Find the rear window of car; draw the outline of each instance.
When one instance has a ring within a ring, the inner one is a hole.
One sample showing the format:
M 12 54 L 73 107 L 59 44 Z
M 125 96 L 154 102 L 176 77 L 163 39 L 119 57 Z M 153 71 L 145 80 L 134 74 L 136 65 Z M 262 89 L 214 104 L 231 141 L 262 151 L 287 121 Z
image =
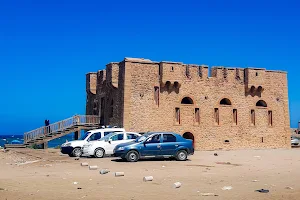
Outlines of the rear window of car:
M 174 135 L 170 134 L 164 134 L 163 136 L 163 140 L 164 144 L 166 142 L 176 142 L 176 137 Z

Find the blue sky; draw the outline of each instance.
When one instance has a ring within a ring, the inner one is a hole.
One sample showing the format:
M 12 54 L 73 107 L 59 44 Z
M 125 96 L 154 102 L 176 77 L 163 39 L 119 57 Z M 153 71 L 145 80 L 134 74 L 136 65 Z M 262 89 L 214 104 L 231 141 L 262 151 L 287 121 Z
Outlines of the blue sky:
M 295 128 L 299 119 L 300 102 L 298 77 L 300 61 L 299 57 L 300 43 L 300 4 L 296 1 L 284 1 L 254 0 L 243 3 L 237 0 L 215 1 L 192 0 L 179 1 L 159 0 L 143 1 L 132 0 L 126 1 L 77 1 L 49 0 L 39 1 L 6 1 L 2 0 L 0 8 L 0 64 L 1 68 L 0 79 L 0 121 L 1 127 L 0 134 L 9 133 L 19 134 L 44 125 L 44 119 L 48 118 L 52 122 L 66 118 L 76 113 L 85 114 L 85 73 L 103 69 L 108 62 L 115 61 L 120 61 L 125 57 L 142 57 L 157 61 L 164 60 L 180 61 L 186 63 L 241 67 L 260 67 L 270 69 L 288 71 L 291 124 Z

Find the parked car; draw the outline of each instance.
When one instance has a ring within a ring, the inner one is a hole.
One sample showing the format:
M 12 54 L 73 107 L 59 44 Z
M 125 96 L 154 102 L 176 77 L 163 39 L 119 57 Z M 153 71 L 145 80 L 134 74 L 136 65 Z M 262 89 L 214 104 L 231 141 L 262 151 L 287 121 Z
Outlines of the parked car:
M 295 137 L 291 137 L 291 145 L 294 146 L 298 146 L 299 144 L 299 139 Z
M 137 162 L 140 158 L 161 157 L 175 157 L 179 161 L 185 161 L 188 155 L 194 155 L 193 140 L 183 138 L 181 135 L 171 132 L 150 132 L 141 136 L 135 140 L 131 142 L 117 145 L 114 150 L 113 154 L 115 157 L 119 157 L 130 162 Z
M 123 132 L 126 130 L 123 128 L 100 128 L 102 129 L 97 129 L 91 130 L 87 132 L 78 140 L 67 142 L 61 145 L 61 153 L 66 154 L 67 154 L 71 157 L 75 156 L 76 157 L 80 157 L 82 154 L 81 148 L 82 148 L 84 144 L 89 143 L 87 142 L 98 140 L 111 133 L 119 132 Z
M 97 141 L 93 141 L 86 143 L 88 144 L 83 145 L 82 152 L 82 156 L 93 156 L 97 158 L 101 158 L 105 156 L 106 155 L 113 154 L 113 151 L 115 147 L 119 144 L 120 144 L 133 141 L 137 138 L 141 136 L 140 134 L 133 132 L 117 132 L 119 133 L 114 132 L 107 135 Z

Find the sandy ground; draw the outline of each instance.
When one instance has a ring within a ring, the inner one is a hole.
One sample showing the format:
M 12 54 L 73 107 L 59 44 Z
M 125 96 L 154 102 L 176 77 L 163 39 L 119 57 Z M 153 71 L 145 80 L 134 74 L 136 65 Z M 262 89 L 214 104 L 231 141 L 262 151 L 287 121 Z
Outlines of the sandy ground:
M 92 158 L 82 158 L 78 160 L 60 154 L 59 150 L 52 149 L 46 150 L 37 150 L 25 149 L 11 150 L 5 153 L 0 149 L 0 200 L 12 200 L 19 199 L 23 200 L 82 199 L 87 200 L 102 199 L 125 199 L 129 200 L 168 199 L 176 200 L 181 199 L 215 199 L 229 200 L 237 199 L 242 200 L 251 199 L 300 199 L 300 148 L 288 150 L 283 149 L 261 150 L 216 151 L 198 151 L 186 161 L 182 162 L 171 160 L 149 160 L 132 163 L 123 162 L 109 157 L 100 159 Z M 87 162 L 91 165 L 97 165 L 99 170 L 91 170 L 87 167 L 82 167 L 80 162 Z M 103 168 L 108 168 L 111 172 L 102 176 L 98 171 Z M 153 176 L 154 180 L 150 182 L 143 182 L 143 176 Z M 177 189 L 173 188 L 173 184 L 178 181 L 182 183 L 181 187 Z M 124 177 L 115 177 L 114 172 L 125 172 Z M 269 193 L 254 192 L 259 189 L 269 189 Z M 202 196 L 204 193 L 212 193 L 218 196 Z M 231 190 L 221 190 L 225 186 L 232 186 Z M 217 162 L 230 162 L 231 165 L 217 164 Z M 218 152 L 218 156 L 213 155 Z

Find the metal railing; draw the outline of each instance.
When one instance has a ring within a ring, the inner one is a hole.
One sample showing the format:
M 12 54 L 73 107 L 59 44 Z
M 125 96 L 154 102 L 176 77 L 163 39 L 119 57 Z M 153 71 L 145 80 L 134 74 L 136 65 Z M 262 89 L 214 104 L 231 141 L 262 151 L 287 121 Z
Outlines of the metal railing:
M 29 141 L 41 138 L 43 138 L 54 133 L 62 132 L 69 128 L 71 128 L 75 126 L 94 125 L 98 125 L 100 121 L 100 117 L 99 116 L 89 115 L 76 115 L 74 116 L 66 119 L 49 125 L 50 126 L 44 126 L 34 130 L 24 133 L 24 143 L 26 143 Z

